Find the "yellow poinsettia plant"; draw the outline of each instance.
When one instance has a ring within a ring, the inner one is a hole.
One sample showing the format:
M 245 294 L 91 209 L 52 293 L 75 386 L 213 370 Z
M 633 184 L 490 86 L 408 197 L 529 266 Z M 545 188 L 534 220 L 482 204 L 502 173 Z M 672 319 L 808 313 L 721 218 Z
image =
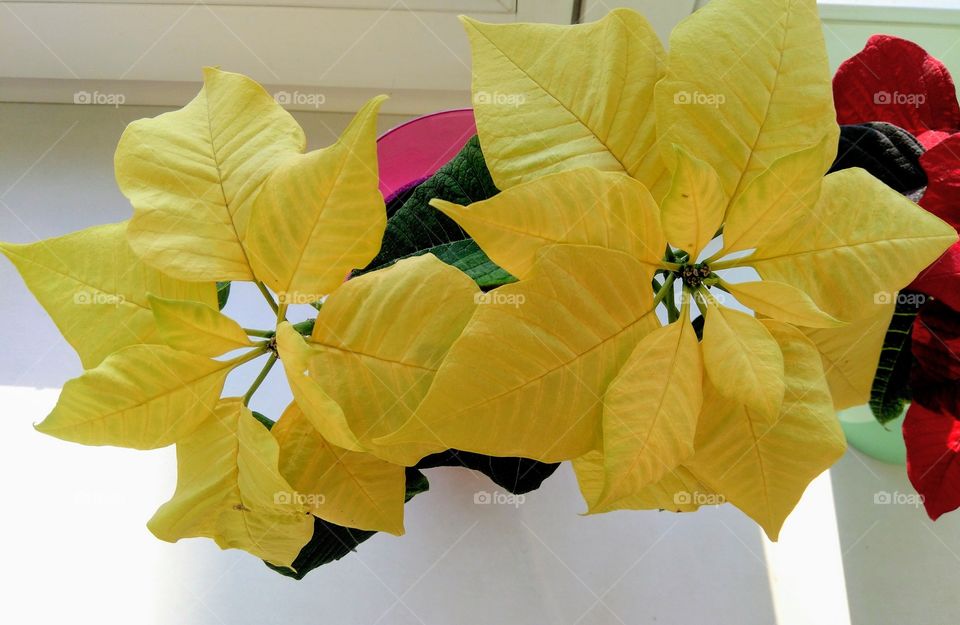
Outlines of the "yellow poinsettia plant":
M 703 501 L 729 501 L 757 521 L 773 540 L 809 482 L 838 459 L 846 447 L 834 409 L 865 402 L 893 306 L 877 304 L 877 294 L 901 289 L 957 239 L 954 230 L 859 169 L 825 175 L 836 157 L 838 139 L 825 46 L 814 0 L 716 0 L 677 25 L 666 53 L 646 20 L 630 10 L 615 10 L 599 22 L 573 27 L 486 24 L 464 19 L 473 49 L 473 90 L 504 93 L 520 104 L 508 110 L 495 98 L 477 99 L 476 114 L 481 145 L 500 195 L 466 206 L 435 200 L 433 206 L 458 222 L 495 262 L 518 278 L 481 304 L 441 365 L 433 385 L 409 421 L 382 443 L 438 443 L 487 454 L 511 454 L 549 461 L 572 460 L 590 512 L 629 508 L 695 509 Z
M 76 443 L 151 449 L 177 444 L 178 479 L 176 493 L 147 524 L 156 537 L 170 541 L 203 535 L 223 547 L 241 548 L 278 566 L 290 566 L 314 532 L 314 517 L 349 528 L 402 534 L 406 460 L 436 451 L 431 445 L 384 447 L 373 440 L 403 423 L 424 393 L 446 351 L 472 314 L 477 287 L 466 275 L 429 255 L 401 261 L 392 267 L 345 282 L 348 272 L 369 262 L 379 250 L 387 213 L 377 185 L 376 120 L 382 97 L 367 102 L 334 145 L 306 153 L 302 128 L 260 85 L 241 75 L 207 68 L 201 93 L 182 109 L 129 124 L 119 142 L 115 159 L 117 184 L 133 205 L 132 219 L 34 243 L 0 245 L 80 357 L 85 372 L 65 385 L 55 408 L 37 430 Z M 274 329 L 246 329 L 220 311 L 217 282 L 248 281 L 258 285 L 277 320 Z M 250 411 L 249 401 L 276 360 L 281 360 L 295 399 L 271 430 Z M 244 364 L 259 359 L 266 362 L 244 397 L 221 397 L 227 375 Z M 313 303 L 320 309 L 316 319 L 294 324 L 286 319 L 293 304 Z
M 334 145 L 308 153 L 302 128 L 259 85 L 244 76 L 207 68 L 201 93 L 182 109 L 131 124 L 120 139 L 115 161 L 118 185 L 134 208 L 130 220 L 31 244 L 0 245 L 79 356 L 85 372 L 68 383 L 40 431 L 72 442 L 149 449 L 177 445 L 177 491 L 147 524 L 164 541 L 201 536 L 250 552 L 278 567 L 292 567 L 319 522 L 354 530 L 402 533 L 408 470 L 426 456 L 449 449 L 548 462 L 572 460 L 589 512 L 652 508 L 688 511 L 707 501 L 729 501 L 756 520 L 773 539 L 808 484 L 846 449 L 834 410 L 866 400 L 893 307 L 875 296 L 901 289 L 957 239 L 955 230 L 858 169 L 828 174 L 838 143 L 826 56 L 815 0 L 716 0 L 676 27 L 667 53 L 646 21 L 633 11 L 615 10 L 598 22 L 579 26 L 465 24 L 474 52 L 474 91 L 511 96 L 476 98 L 479 142 L 499 195 L 465 206 L 434 198 L 432 205 L 462 226 L 496 264 L 519 280 L 484 295 L 468 275 L 428 253 L 346 280 L 377 257 L 387 223 L 378 181 L 375 136 L 380 97 L 366 103 Z M 271 329 L 246 329 L 222 312 L 221 285 L 234 281 L 254 283 L 277 321 Z M 294 399 L 275 423 L 251 411 L 250 400 L 279 360 Z M 226 376 L 255 359 L 266 361 L 242 397 L 222 397 Z M 319 311 L 315 318 L 293 323 L 294 305 L 310 303 Z

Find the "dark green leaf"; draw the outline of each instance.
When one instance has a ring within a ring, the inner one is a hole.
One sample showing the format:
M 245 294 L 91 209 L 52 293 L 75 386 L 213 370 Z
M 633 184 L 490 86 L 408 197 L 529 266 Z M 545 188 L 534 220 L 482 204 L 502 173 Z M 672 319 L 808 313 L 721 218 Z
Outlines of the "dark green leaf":
M 465 205 L 492 197 L 498 193 L 486 166 L 477 137 L 473 137 L 450 162 L 441 167 L 434 175 L 414 189 L 406 200 L 389 218 L 379 254 L 364 270 L 370 270 L 382 267 L 400 258 L 408 256 L 420 251 L 467 238 L 467 234 L 453 221 L 429 205 L 431 199 L 437 198 Z
M 910 396 L 909 381 L 912 364 L 911 341 L 912 326 L 918 311 L 918 303 L 922 302 L 922 295 L 905 291 L 900 293 L 893 317 L 886 334 L 872 388 L 869 405 L 876 418 L 882 425 L 899 417 Z
M 479 247 L 473 239 L 461 240 L 418 251 L 405 258 L 431 253 L 442 261 L 459 269 L 465 273 L 476 282 L 478 286 L 486 290 L 517 281 L 515 277 L 494 263 Z
M 864 124 L 842 126 L 837 157 L 830 171 L 832 172 L 854 167 L 861 167 L 892 188 L 903 194 L 909 194 L 925 187 L 927 183 L 926 175 L 920 164 L 920 157 L 924 151 L 923 147 L 909 132 L 891 124 L 880 122 L 873 122 Z
M 493 482 L 511 493 L 521 494 L 536 490 L 557 468 L 560 464 L 548 464 L 524 458 L 510 457 L 492 457 L 474 453 L 455 450 L 450 450 L 425 457 L 416 466 L 419 470 L 437 467 L 458 466 L 478 471 L 489 477 Z
M 300 580 L 309 572 L 325 564 L 338 560 L 352 552 L 362 543 L 373 536 L 377 532 L 343 527 L 315 517 L 313 537 L 302 549 L 292 564 L 292 568 L 275 566 L 265 561 L 268 567 L 285 576 Z M 406 501 L 409 501 L 412 497 L 430 489 L 427 479 L 419 470 L 409 467 L 406 471 Z
M 219 310 L 221 310 L 225 307 L 229 297 L 231 282 L 227 281 L 228 282 L 217 282 L 216 286 Z

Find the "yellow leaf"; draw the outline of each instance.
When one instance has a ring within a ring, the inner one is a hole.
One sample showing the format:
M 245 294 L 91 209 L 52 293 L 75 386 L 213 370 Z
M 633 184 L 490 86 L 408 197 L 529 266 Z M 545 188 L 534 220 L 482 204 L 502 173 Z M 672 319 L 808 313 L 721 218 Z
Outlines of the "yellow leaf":
M 175 349 L 210 357 L 215 357 L 240 348 L 253 346 L 240 324 L 224 315 L 216 308 L 202 303 L 176 300 L 149 295 L 148 298 L 161 338 L 165 344 Z
M 276 340 L 279 357 L 283 365 L 287 380 L 295 399 L 307 418 L 323 437 L 339 447 L 362 452 L 363 448 L 347 421 L 343 411 L 339 404 L 331 398 L 312 374 L 310 362 L 314 352 L 301 335 L 287 322 L 283 322 L 277 327 Z
M 685 149 L 676 146 L 677 167 L 674 172 L 671 187 L 662 202 L 662 218 L 667 240 L 675 247 L 688 252 L 691 262 L 695 262 L 702 251 L 713 238 L 723 223 L 727 202 L 721 183 L 714 169 L 707 163 L 690 155 Z
M 326 441 L 306 418 L 296 403 L 291 403 L 271 430 L 279 445 L 279 464 L 280 472 L 298 495 L 297 500 L 306 505 L 310 512 L 328 522 L 347 527 L 373 531 L 384 531 L 397 535 L 403 534 L 403 509 L 405 497 L 405 471 L 403 466 L 387 462 L 367 453 L 349 451 L 335 446 Z
M 707 392 L 697 436 L 695 455 L 686 463 L 693 473 L 762 526 L 771 540 L 776 540 L 783 522 L 799 500 L 810 481 L 833 464 L 845 452 L 845 439 L 836 417 L 817 350 L 797 329 L 777 321 L 763 320 L 784 354 L 786 389 L 781 411 L 772 415 L 721 397 L 715 392 Z
M 870 304 L 865 307 L 866 315 L 854 320 L 855 332 L 849 328 L 829 329 L 803 329 L 804 333 L 816 346 L 822 356 L 822 363 L 837 411 L 869 402 L 870 393 L 880 357 L 884 340 L 894 312 L 895 302 L 884 304 Z
M 603 400 L 603 460 L 605 472 L 605 483 L 596 505 L 602 507 L 641 492 L 647 486 L 657 482 L 693 453 L 694 434 L 702 403 L 703 365 L 698 341 L 685 307 L 679 321 L 653 331 L 641 339 L 626 363 L 607 390 Z
M 287 303 L 307 303 L 318 300 L 341 284 L 352 269 L 365 266 L 379 251 L 386 222 L 386 211 L 379 191 L 376 146 L 377 113 L 385 95 L 370 101 L 359 111 L 338 141 L 330 147 L 291 157 L 279 164 L 263 185 L 263 189 L 253 204 L 250 226 L 244 239 L 255 274 Z
M 674 512 L 691 512 L 696 510 L 702 505 L 723 503 L 723 498 L 712 491 L 698 480 L 689 469 L 682 465 L 676 467 L 665 473 L 660 480 L 622 498 L 605 504 L 596 503 L 604 486 L 604 468 L 602 452 L 594 451 L 572 461 L 581 493 L 588 505 L 589 513 L 600 513 L 621 509 L 644 510 L 666 510 Z
M 782 236 L 801 220 L 808 219 L 810 210 L 818 200 L 822 187 L 822 176 L 816 172 L 824 173 L 822 160 L 825 149 L 824 145 L 819 144 L 813 147 L 788 154 L 779 158 L 751 181 L 727 212 L 723 236 L 723 255 L 755 248 L 764 241 Z M 823 142 L 832 141 L 835 147 L 836 138 L 832 135 Z
M 148 523 L 149 530 L 161 540 L 175 542 L 183 538 L 210 537 L 223 549 L 238 548 L 278 566 L 289 566 L 312 536 L 314 525 L 311 515 L 296 503 L 298 498 L 278 469 L 280 449 L 277 442 L 266 428 L 256 420 L 239 398 L 229 398 L 221 401 L 212 415 L 188 437 L 177 443 L 178 480 L 174 496 L 159 509 Z
M 755 268 L 764 280 L 785 282 L 807 293 L 820 308 L 837 318 L 851 321 L 863 316 L 865 308 L 878 297 L 896 292 L 911 282 L 919 272 L 939 257 L 958 237 L 952 227 L 883 184 L 862 169 L 848 169 L 831 174 L 825 178 L 820 199 L 806 218 L 780 237 L 765 239 L 751 256 L 744 260 Z
M 230 361 L 219 361 L 157 345 L 133 345 L 110 355 L 95 368 L 66 383 L 55 407 L 48 417 L 35 427 L 41 432 L 66 440 L 88 445 L 110 445 L 140 449 L 153 449 L 172 444 L 188 434 L 207 418 L 216 405 L 228 372 L 251 357 Z
M 591 169 L 578 169 L 550 175 L 516 186 L 489 199 L 465 207 L 441 200 L 433 200 L 431 204 L 456 221 L 471 235 L 494 262 L 518 278 L 524 278 L 529 274 L 538 251 L 548 245 L 563 243 L 593 245 L 621 251 L 632 255 L 649 265 L 656 266 L 663 258 L 666 241 L 661 228 L 658 207 L 644 186 L 626 175 L 607 173 Z
M 597 22 L 570 27 L 541 24 L 497 25 L 463 19 L 471 43 L 473 58 L 473 99 L 481 145 L 496 186 L 503 190 L 541 176 L 563 170 L 591 167 L 604 171 L 626 172 L 652 189 L 665 173 L 657 154 L 653 100 L 654 84 L 662 77 L 662 46 L 646 19 L 632 11 L 617 8 Z
M 705 320 L 702 345 L 704 369 L 720 395 L 730 400 L 742 402 L 751 408 L 767 416 L 773 417 L 779 412 L 784 392 L 784 358 L 778 345 L 768 329 L 751 315 L 711 302 Z
M 126 240 L 126 222 L 89 228 L 75 233 L 30 244 L 0 244 L 0 251 L 14 263 L 30 290 L 51 317 L 62 334 L 78 353 L 84 368 L 96 367 L 107 355 L 130 345 L 160 342 L 147 298 L 148 292 L 167 297 L 215 305 L 217 300 L 214 283 L 189 283 L 172 278 L 143 264 L 133 253 Z
M 117 183 L 135 209 L 127 234 L 134 251 L 147 263 L 171 275 L 188 280 L 253 280 L 253 273 L 242 244 L 254 199 L 273 168 L 281 161 L 305 150 L 305 137 L 299 125 L 259 84 L 244 76 L 207 67 L 204 71 L 204 86 L 198 95 L 182 109 L 131 123 L 123 133 L 114 159 Z
M 560 245 L 545 247 L 530 278 L 487 292 L 460 338 L 453 344 L 428 394 L 411 419 L 395 433 L 376 441 L 385 444 L 420 442 L 498 456 L 519 456 L 551 462 L 578 457 L 599 446 L 603 393 L 619 371 L 640 339 L 659 325 L 651 311 L 650 268 L 625 253 L 592 246 Z M 636 288 L 622 288 L 629 283 Z
M 804 175 L 811 181 L 823 175 L 834 159 L 839 131 L 835 119 L 828 61 L 815 0 L 717 0 L 694 12 L 674 29 L 670 37 L 667 75 L 656 88 L 656 114 L 662 157 L 672 167 L 676 161 L 671 144 L 677 143 L 715 167 L 728 198 L 734 203 L 750 182 L 782 156 L 808 147 L 821 146 L 819 167 L 804 170 Z
M 318 316 L 308 345 L 311 351 L 308 367 L 312 380 L 319 385 L 341 406 L 351 429 L 365 449 L 386 460 L 400 464 L 412 465 L 425 455 L 445 450 L 445 446 L 415 444 L 388 446 L 378 444 L 375 439 L 394 431 L 409 419 L 426 394 L 449 348 L 459 336 L 474 312 L 480 291 L 470 277 L 429 254 L 400 261 L 388 268 L 353 279 L 335 291 L 325 302 Z
M 722 285 L 743 305 L 762 315 L 799 326 L 812 327 L 834 328 L 847 325 L 843 322 L 838 320 L 819 309 L 807 294 L 785 283 L 768 280 L 737 283 L 733 284 L 721 281 Z

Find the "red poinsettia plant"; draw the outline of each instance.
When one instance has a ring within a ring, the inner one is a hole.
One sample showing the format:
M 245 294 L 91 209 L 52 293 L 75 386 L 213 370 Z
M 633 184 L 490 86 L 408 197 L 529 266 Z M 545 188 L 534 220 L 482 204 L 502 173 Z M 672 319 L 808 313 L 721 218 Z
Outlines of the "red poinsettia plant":
M 960 109 L 954 83 L 945 65 L 915 43 L 888 35 L 877 35 L 870 38 L 863 50 L 843 63 L 834 77 L 834 97 L 840 125 L 860 125 L 881 122 L 898 127 L 916 138 L 915 152 L 886 141 L 886 149 L 868 156 L 871 161 L 886 158 L 897 162 L 891 169 L 910 169 L 911 155 L 925 182 L 925 189 L 897 189 L 919 199 L 918 204 L 960 230 Z M 915 304 L 905 354 L 913 359 L 909 367 L 910 405 L 902 425 L 907 451 L 907 473 L 913 485 L 923 497 L 927 513 L 933 519 L 960 506 L 960 242 L 919 275 L 908 289 L 922 295 L 907 302 Z M 896 368 L 893 359 L 881 359 L 878 380 Z M 906 314 L 899 305 L 897 313 Z

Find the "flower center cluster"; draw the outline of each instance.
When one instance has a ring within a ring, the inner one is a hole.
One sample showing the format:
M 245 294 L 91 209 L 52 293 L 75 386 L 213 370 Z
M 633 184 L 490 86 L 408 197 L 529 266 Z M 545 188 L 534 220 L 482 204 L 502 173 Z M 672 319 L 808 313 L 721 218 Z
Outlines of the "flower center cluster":
M 712 273 L 709 267 L 706 263 L 700 263 L 696 264 L 683 264 L 680 269 L 676 272 L 679 278 L 683 281 L 684 285 L 691 289 L 695 289 L 699 287 L 703 284 L 704 280 L 710 277 Z

